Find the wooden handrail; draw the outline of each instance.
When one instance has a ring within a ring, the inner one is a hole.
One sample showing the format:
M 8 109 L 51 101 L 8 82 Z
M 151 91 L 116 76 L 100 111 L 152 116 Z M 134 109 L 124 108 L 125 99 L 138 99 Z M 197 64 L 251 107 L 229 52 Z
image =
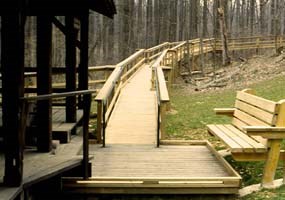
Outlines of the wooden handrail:
M 163 71 L 164 63 L 164 59 L 167 59 L 167 53 L 169 52 L 173 53 L 174 51 L 176 54 L 176 51 L 171 49 L 165 49 L 152 65 L 152 85 L 153 89 L 155 84 L 156 85 L 157 103 L 157 113 L 158 111 L 157 120 L 157 147 L 159 147 L 160 141 L 160 136 L 163 140 L 165 137 L 165 124 L 166 106 L 169 101 L 169 97 L 168 90 L 165 79 Z M 185 44 L 180 44 L 181 46 Z
M 26 119 L 27 121 L 29 103 L 36 101 L 49 100 L 56 98 L 68 97 L 72 96 L 83 95 L 83 118 L 82 122 L 83 132 L 83 138 L 82 140 L 83 144 L 82 148 L 83 152 L 83 157 L 82 161 L 83 169 L 84 175 L 83 173 L 83 178 L 86 179 L 89 177 L 88 171 L 89 159 L 89 125 L 90 113 L 92 97 L 92 94 L 96 92 L 96 90 L 79 90 L 81 91 L 76 91 L 60 93 L 56 93 L 43 95 L 40 95 L 28 97 L 23 97 L 19 99 L 22 100 L 22 109 L 21 107 L 22 112 L 20 113 L 21 127 L 24 131 L 26 127 Z
M 129 57 L 118 64 L 116 66 L 114 70 L 107 80 L 103 87 L 98 94 L 95 99 L 97 101 L 106 101 L 110 93 L 114 88 L 117 82 L 118 80 L 119 82 L 120 76 L 121 76 L 125 66 L 133 61 L 137 58 L 143 55 L 143 54 L 145 50 L 143 49 L 138 51 Z
M 187 43 L 188 42 L 182 42 L 177 45 L 171 48 L 171 50 L 175 50 L 181 47 Z
M 163 43 L 158 45 L 150 48 L 145 50 L 147 51 L 145 52 L 149 52 L 157 50 L 157 49 L 165 47 L 169 45 L 171 43 L 167 42 L 165 42 Z
M 28 102 L 35 101 L 48 100 L 56 98 L 68 97 L 73 96 L 81 95 L 92 94 L 97 92 L 97 90 L 83 90 L 79 91 L 67 92 L 60 93 L 56 93 L 44 95 L 31 96 L 27 97 L 22 97 L 21 100 L 28 101 Z
M 168 91 L 165 79 L 162 68 L 160 65 L 156 70 L 157 70 L 157 77 L 159 88 L 158 86 L 159 90 L 158 89 L 159 94 L 160 102 L 168 102 L 170 100 L 169 97 Z
M 164 50 L 161 54 L 156 60 L 153 64 L 152 67 L 153 68 L 155 68 L 159 66 L 166 54 L 169 49 L 165 49 L 167 50 Z
M 126 81 L 144 64 L 145 59 L 144 55 L 146 50 L 141 49 L 126 59 L 117 64 L 114 70 L 109 77 L 103 87 L 99 92 L 95 99 L 98 103 L 97 104 L 97 137 L 99 142 L 101 142 L 101 138 L 103 134 L 103 148 L 105 145 L 105 129 L 113 109 L 118 98 L 121 90 L 124 86 Z

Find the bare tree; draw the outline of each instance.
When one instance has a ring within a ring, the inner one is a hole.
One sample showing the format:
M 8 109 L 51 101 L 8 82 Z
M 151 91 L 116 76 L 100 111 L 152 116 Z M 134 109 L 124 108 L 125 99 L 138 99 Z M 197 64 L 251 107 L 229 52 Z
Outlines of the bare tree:
M 222 55 L 223 59 L 222 60 L 223 65 L 225 66 L 229 64 L 230 64 L 230 58 L 228 53 L 227 36 L 227 32 L 225 20 L 224 9 L 222 6 L 223 0 L 219 0 L 220 4 L 220 7 L 218 9 L 219 18 L 220 28 L 221 35 L 222 47 L 223 50 Z

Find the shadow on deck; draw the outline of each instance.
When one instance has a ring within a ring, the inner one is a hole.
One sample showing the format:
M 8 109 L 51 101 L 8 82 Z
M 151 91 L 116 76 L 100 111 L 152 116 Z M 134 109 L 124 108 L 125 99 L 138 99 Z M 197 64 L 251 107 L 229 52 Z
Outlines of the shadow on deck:
M 41 184 L 47 181 L 49 182 L 54 179 L 57 179 L 57 184 L 60 183 L 60 177 L 71 170 L 79 175 L 81 170 L 82 160 L 82 155 L 79 154 L 82 148 L 82 136 L 73 136 L 72 140 L 67 144 L 62 144 L 60 145 L 49 153 L 39 153 L 34 149 L 26 149 L 24 152 L 24 157 L 23 182 L 20 187 L 0 187 L 0 199 L 3 200 L 15 199 L 24 190 L 31 190 L 39 184 Z M 3 154 L 0 154 L 0 166 L 4 166 L 4 158 Z M 0 176 L 3 178 L 4 174 L 4 168 L 1 167 Z M 1 179 L 0 178 L 0 183 L 3 183 L 3 179 Z M 50 193 L 55 192 L 53 191 L 49 191 Z

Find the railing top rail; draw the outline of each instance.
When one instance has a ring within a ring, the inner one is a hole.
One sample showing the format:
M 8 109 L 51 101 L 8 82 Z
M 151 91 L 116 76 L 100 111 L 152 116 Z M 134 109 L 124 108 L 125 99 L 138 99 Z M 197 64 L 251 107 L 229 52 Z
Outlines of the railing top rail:
M 108 69 L 112 70 L 117 66 L 113 65 L 105 65 L 103 66 L 91 66 L 87 69 L 90 71 L 103 70 Z
M 161 54 L 156 60 L 153 64 L 152 67 L 155 73 L 156 79 L 157 88 L 156 91 L 159 103 L 161 102 L 165 102 L 169 101 L 169 96 L 165 80 L 162 68 L 160 64 L 163 59 L 166 56 L 167 52 L 171 49 L 165 49 Z
M 29 101 L 35 101 L 48 100 L 58 98 L 74 96 L 81 95 L 92 94 L 97 92 L 97 90 L 82 90 L 78 91 L 67 92 L 59 93 L 55 93 L 43 95 L 32 96 L 26 97 L 22 97 L 21 100 Z
M 157 72 L 156 74 L 158 82 L 159 87 L 158 88 L 159 98 L 160 102 L 168 102 L 170 100 L 168 90 L 166 84 L 165 79 L 162 68 L 160 66 L 156 68 L 156 72 Z
M 165 49 L 161 54 L 152 65 L 153 68 L 157 68 L 156 67 L 160 66 L 160 63 L 163 59 L 169 49 Z
M 114 87 L 116 83 L 119 79 L 122 73 L 125 66 L 133 61 L 144 53 L 146 51 L 143 49 L 141 49 L 130 56 L 126 59 L 122 61 L 116 65 L 114 70 L 109 77 L 103 87 L 99 92 L 95 99 L 97 101 L 106 100 L 106 98 L 107 98 Z
M 143 55 L 143 54 L 145 51 L 145 49 L 140 49 L 140 50 L 136 52 L 127 58 L 116 65 L 116 67 L 123 67 L 127 64 L 128 64 L 138 57 L 142 55 Z
M 149 52 L 154 51 L 158 49 L 169 45 L 171 43 L 167 42 L 165 42 L 163 43 L 158 45 L 150 48 L 145 50 L 147 51 L 145 52 Z
M 242 37 L 232 38 L 228 38 L 228 40 L 238 40 L 253 39 L 259 39 L 257 38 L 266 39 L 272 39 L 277 38 L 273 35 L 269 35 L 265 36 L 259 35 L 261 36 L 254 36 Z M 282 37 L 284 38 L 284 36 L 282 35 L 280 35 L 278 36 L 277 37 Z
M 181 42 L 175 46 L 171 48 L 171 50 L 175 50 L 180 47 L 186 44 L 185 40 L 184 42 Z
M 195 44 L 202 42 L 201 41 L 201 39 L 199 38 L 196 39 L 188 40 L 188 43 Z M 205 42 L 215 41 L 215 38 L 205 38 L 207 39 L 202 39 L 203 44 Z

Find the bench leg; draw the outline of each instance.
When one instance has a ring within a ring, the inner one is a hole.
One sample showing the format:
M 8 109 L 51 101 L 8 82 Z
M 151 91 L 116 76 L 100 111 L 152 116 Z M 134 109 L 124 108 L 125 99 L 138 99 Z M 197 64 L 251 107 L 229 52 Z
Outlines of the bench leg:
M 270 140 L 270 149 L 269 149 L 265 165 L 263 177 L 262 182 L 262 187 L 265 188 L 274 188 L 274 183 L 273 183 L 276 171 L 278 164 L 280 154 L 281 144 L 281 140 Z

